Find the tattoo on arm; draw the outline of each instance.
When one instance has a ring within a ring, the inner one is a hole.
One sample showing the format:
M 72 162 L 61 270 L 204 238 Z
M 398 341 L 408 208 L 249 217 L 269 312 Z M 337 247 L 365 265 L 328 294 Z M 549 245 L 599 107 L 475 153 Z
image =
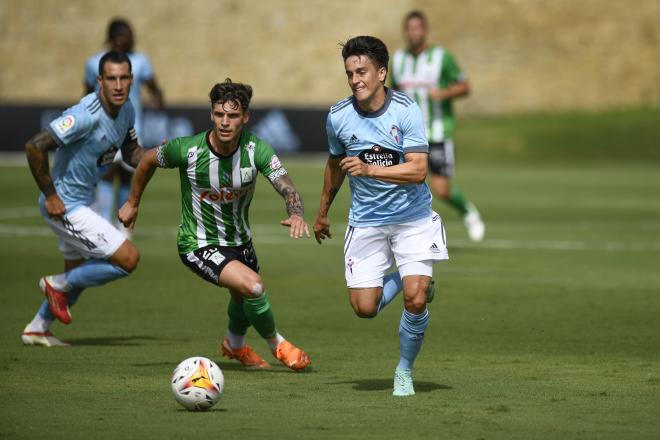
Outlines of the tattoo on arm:
M 144 154 L 145 150 L 141 147 L 136 140 L 124 144 L 121 148 L 122 152 L 122 156 L 125 162 L 134 168 L 137 168 L 140 160 Z
M 46 131 L 42 131 L 31 138 L 25 145 L 26 154 L 30 169 L 39 188 L 47 197 L 56 193 L 49 170 L 49 165 L 48 152 L 57 148 L 57 144 L 51 135 Z
M 285 201 L 287 212 L 289 216 L 294 215 L 298 215 L 302 217 L 304 212 L 304 206 L 302 198 L 296 189 L 290 177 L 286 174 L 275 179 L 271 182 L 276 191 L 281 194 Z
M 331 205 L 339 192 L 346 174 L 341 168 L 339 164 L 342 158 L 342 157 L 338 158 L 331 158 L 328 160 L 324 178 L 324 188 L 321 197 L 319 213 L 323 215 L 327 215 Z

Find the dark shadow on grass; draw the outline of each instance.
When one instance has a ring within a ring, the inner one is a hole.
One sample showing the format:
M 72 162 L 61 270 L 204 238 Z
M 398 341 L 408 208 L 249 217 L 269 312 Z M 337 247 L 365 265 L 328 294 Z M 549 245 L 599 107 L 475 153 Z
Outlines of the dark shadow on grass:
M 134 346 L 143 345 L 142 342 L 147 341 L 161 340 L 163 338 L 159 338 L 148 336 L 112 336 L 108 337 L 85 338 L 69 339 L 65 341 L 75 346 Z
M 309 367 L 302 371 L 295 372 L 278 363 L 270 362 L 272 367 L 267 369 L 251 368 L 246 367 L 237 362 L 222 362 L 218 364 L 222 370 L 231 371 L 235 371 L 251 373 L 277 373 L 300 374 L 311 374 L 315 373 L 313 367 Z
M 175 410 L 177 412 L 184 412 L 194 414 L 198 413 L 201 414 L 215 412 L 227 412 L 227 409 L 223 408 L 211 408 L 207 410 L 203 411 L 190 411 L 184 408 L 180 408 Z
M 355 391 L 376 391 L 391 390 L 393 387 L 393 379 L 369 379 L 334 382 L 328 383 L 328 385 L 352 384 Z M 414 388 L 416 393 L 423 392 L 430 392 L 443 389 L 452 389 L 452 386 L 425 381 L 418 381 L 414 380 Z

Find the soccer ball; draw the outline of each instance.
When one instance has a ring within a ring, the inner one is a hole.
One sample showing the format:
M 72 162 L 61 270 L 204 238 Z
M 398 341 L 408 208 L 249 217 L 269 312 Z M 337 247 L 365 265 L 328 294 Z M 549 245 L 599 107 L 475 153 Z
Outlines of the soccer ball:
M 224 377 L 222 371 L 216 363 L 204 357 L 191 357 L 181 362 L 175 369 L 172 376 L 171 385 L 172 391 L 177 402 L 190 411 L 203 411 L 209 409 L 219 401 L 222 395 L 224 388 Z

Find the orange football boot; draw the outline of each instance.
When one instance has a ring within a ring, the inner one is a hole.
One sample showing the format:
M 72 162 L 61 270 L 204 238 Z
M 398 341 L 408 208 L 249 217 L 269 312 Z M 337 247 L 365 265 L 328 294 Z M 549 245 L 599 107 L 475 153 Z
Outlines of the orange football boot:
M 299 371 L 304 369 L 311 364 L 311 360 L 305 352 L 291 344 L 286 339 L 278 344 L 277 348 L 273 352 L 274 356 L 287 367 L 295 371 Z
M 237 349 L 230 348 L 229 339 L 225 337 L 221 345 L 221 351 L 224 356 L 230 359 L 236 359 L 246 367 L 261 368 L 263 369 L 271 367 L 269 363 L 262 358 L 248 345 L 246 345 Z

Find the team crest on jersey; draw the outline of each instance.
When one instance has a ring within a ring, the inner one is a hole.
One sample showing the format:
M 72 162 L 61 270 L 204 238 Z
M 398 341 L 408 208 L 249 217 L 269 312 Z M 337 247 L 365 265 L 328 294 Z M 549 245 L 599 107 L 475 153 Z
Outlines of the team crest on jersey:
M 369 165 L 373 165 L 385 167 L 388 167 L 396 165 L 400 163 L 399 152 L 385 148 L 375 144 L 370 150 L 364 150 L 359 153 L 358 157 L 365 163 Z
M 249 183 L 253 181 L 254 177 L 254 170 L 251 166 L 247 168 L 240 168 L 241 179 L 241 183 Z
M 400 133 L 399 129 L 394 125 L 393 124 L 389 132 L 390 136 L 394 139 L 397 144 L 399 143 Z
M 273 155 L 270 162 L 270 167 L 272 170 L 276 170 L 280 168 L 282 166 L 280 161 L 277 155 Z
M 60 134 L 63 135 L 71 129 L 75 124 L 75 120 L 74 116 L 70 115 L 67 115 L 67 116 L 59 120 L 55 125 L 55 127 Z

